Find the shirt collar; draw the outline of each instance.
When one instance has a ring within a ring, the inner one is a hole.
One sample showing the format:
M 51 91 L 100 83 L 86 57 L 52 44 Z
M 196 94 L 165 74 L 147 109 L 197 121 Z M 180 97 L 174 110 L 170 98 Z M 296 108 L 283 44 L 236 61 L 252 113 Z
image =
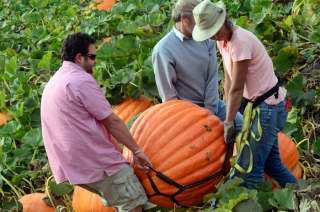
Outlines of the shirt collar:
M 63 61 L 63 62 L 62 66 L 67 68 L 71 68 L 79 70 L 86 72 L 81 66 L 73 62 L 69 61 Z
M 182 33 L 174 27 L 173 26 L 173 30 L 175 34 L 179 39 L 180 40 L 183 42 L 184 40 L 189 39 L 191 39 L 187 37 Z

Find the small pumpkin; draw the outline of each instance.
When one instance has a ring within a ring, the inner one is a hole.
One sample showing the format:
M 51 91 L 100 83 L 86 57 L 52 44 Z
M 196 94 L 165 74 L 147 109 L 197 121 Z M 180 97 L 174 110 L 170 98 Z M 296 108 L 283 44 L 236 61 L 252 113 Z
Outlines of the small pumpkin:
M 0 113 L 0 126 L 1 126 L 7 123 L 11 118 L 7 113 L 1 112 Z
M 226 154 L 226 147 L 223 136 L 223 125 L 221 121 L 209 111 L 196 105 L 184 100 L 170 100 L 170 101 L 152 106 L 141 114 L 132 125 L 130 131 L 135 140 L 149 158 L 154 168 L 172 179 L 182 185 L 187 185 L 196 182 L 214 174 L 221 170 Z M 216 186 L 222 178 L 222 175 L 215 179 L 199 186 L 182 192 L 175 197 L 182 205 L 191 206 L 201 204 L 204 195 L 214 191 Z M 173 194 L 179 189 L 164 182 L 156 176 L 154 172 L 150 172 L 150 176 L 161 192 L 168 194 Z M 146 174 L 135 166 L 135 171 L 147 194 L 153 194 L 154 192 Z M 148 200 L 154 203 L 166 207 L 174 207 L 174 203 L 168 197 L 160 196 L 154 196 Z M 124 155 L 128 160 L 132 162 L 132 153 L 128 149 L 124 149 Z
M 278 143 L 280 155 L 280 157 L 283 163 L 287 166 L 289 170 L 293 170 L 294 167 L 298 164 L 299 160 L 299 155 L 298 151 L 294 142 L 282 132 L 279 132 L 278 135 Z
M 135 116 L 140 113 L 144 111 L 153 105 L 152 101 L 148 98 L 142 95 L 139 99 L 134 99 L 130 97 L 128 98 L 120 104 L 113 107 L 113 112 L 119 116 L 126 124 Z
M 116 212 L 116 209 L 114 208 L 104 206 L 101 199 L 98 195 L 83 188 L 79 186 L 75 186 L 75 187 L 72 200 L 72 206 L 75 212 Z
M 112 7 L 116 2 L 116 0 L 103 0 L 101 1 L 102 0 L 98 1 L 100 3 L 97 5 L 97 9 L 100 10 L 108 10 L 112 8 Z
M 43 200 L 46 196 L 46 194 L 44 193 L 33 193 L 25 195 L 23 197 L 19 199 L 19 203 L 20 201 L 23 207 L 23 212 L 53 212 L 55 211 L 53 207 L 48 206 Z

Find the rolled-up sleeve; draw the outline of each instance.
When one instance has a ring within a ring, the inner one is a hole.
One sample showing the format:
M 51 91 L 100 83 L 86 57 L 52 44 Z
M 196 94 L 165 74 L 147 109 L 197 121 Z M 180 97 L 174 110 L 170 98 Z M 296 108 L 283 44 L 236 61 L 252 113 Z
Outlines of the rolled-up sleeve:
M 174 83 L 175 85 L 176 77 L 176 72 L 174 66 L 174 62 L 172 58 L 169 54 L 168 52 L 158 51 L 154 51 L 152 54 L 152 62 L 155 75 L 155 79 L 158 91 L 163 103 L 164 102 L 167 101 L 171 99 L 177 99 L 177 93 Z

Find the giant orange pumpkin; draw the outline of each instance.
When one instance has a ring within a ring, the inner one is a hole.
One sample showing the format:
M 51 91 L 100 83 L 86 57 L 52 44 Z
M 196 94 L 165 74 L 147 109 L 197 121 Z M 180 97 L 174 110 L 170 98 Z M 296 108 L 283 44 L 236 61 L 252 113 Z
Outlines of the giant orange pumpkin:
M 49 207 L 43 200 L 46 196 L 46 194 L 42 193 L 32 193 L 24 196 L 20 199 L 19 200 L 23 206 L 23 212 L 53 212 L 55 211 L 53 207 Z
M 130 131 L 136 141 L 150 159 L 154 168 L 172 179 L 182 185 L 187 185 L 201 180 L 218 172 L 222 169 L 226 153 L 226 147 L 223 136 L 223 125 L 217 117 L 213 115 L 207 110 L 184 100 L 173 100 L 153 106 L 142 113 L 132 126 Z M 176 196 L 179 203 L 185 206 L 193 206 L 201 203 L 204 195 L 213 191 L 222 178 L 221 174 L 220 176 L 195 188 L 187 190 Z M 149 172 L 149 175 L 157 186 L 160 191 L 167 194 L 173 194 L 179 189 L 159 179 L 154 172 Z M 146 174 L 137 168 L 135 168 L 136 173 L 144 187 L 147 194 L 153 194 L 154 191 Z M 154 196 L 149 199 L 152 203 L 167 207 L 173 207 L 174 203 L 168 197 L 162 196 Z M 132 161 L 132 153 L 125 148 L 124 155 L 130 161 Z
M 142 96 L 138 99 L 134 99 L 130 97 L 128 98 L 120 104 L 113 107 L 113 112 L 119 116 L 126 124 L 136 115 L 144 111 L 153 105 L 152 101 L 148 98 L 144 96 Z
M 97 4 L 97 9 L 100 10 L 108 10 L 112 8 L 112 7 L 116 2 L 116 0 L 101 0 L 97 2 L 99 2 L 98 6 Z
M 72 202 L 72 206 L 75 212 L 115 212 L 117 211 L 113 208 L 104 206 L 100 197 L 96 194 L 89 191 L 78 186 L 75 186 L 75 190 L 74 190 Z
M 7 113 L 0 112 L 0 126 L 6 124 L 11 118 Z

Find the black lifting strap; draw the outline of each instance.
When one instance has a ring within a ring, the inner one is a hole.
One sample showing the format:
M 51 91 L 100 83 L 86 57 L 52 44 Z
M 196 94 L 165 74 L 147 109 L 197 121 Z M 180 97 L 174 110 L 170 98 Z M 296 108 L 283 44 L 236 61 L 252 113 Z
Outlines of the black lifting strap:
M 161 192 L 156 185 L 153 180 L 149 173 L 147 175 L 154 192 L 153 194 L 148 194 L 149 199 L 150 198 L 156 196 L 162 196 L 170 198 L 172 202 L 176 204 L 181 207 L 188 207 L 181 204 L 176 198 L 177 195 L 185 191 L 186 190 L 199 186 L 217 178 L 218 177 L 227 175 L 229 171 L 229 160 L 231 157 L 233 153 L 233 143 L 227 145 L 227 151 L 225 159 L 221 170 L 218 172 L 214 174 L 196 182 L 186 185 L 182 185 L 173 180 L 169 177 L 151 167 L 149 167 L 151 171 L 155 172 L 157 177 L 168 184 L 174 186 L 179 190 L 172 194 L 166 194 Z

